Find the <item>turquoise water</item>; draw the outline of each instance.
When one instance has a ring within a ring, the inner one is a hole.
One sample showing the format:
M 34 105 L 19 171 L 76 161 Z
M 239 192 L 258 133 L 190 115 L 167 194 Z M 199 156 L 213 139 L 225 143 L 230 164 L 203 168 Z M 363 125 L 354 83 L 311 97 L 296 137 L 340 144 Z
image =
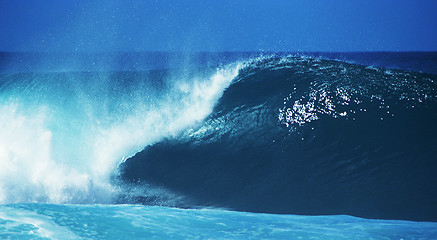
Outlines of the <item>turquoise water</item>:
M 239 212 L 216 209 L 182 209 L 152 206 L 126 205 L 63 205 L 34 203 L 36 204 L 12 204 L 0 206 L 0 239 L 147 239 L 367 239 L 437 239 L 437 223 L 429 222 L 419 222 L 392 220 L 372 220 L 343 215 L 329 216 L 307 216 L 266 214 Z

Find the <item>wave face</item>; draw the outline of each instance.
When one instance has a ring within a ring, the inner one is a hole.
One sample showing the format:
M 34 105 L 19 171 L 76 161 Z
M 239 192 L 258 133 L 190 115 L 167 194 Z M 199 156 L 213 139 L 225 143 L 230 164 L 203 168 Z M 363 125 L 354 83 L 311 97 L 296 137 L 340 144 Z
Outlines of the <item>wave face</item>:
M 146 146 L 169 136 L 174 135 L 208 116 L 217 100 L 238 72 L 239 64 L 233 64 L 219 68 L 208 68 L 188 70 L 164 70 L 115 72 L 105 71 L 74 71 L 3 73 L 0 77 L 0 203 L 44 202 L 57 203 L 114 203 L 114 195 L 124 190 L 110 183 L 110 176 L 117 172 L 117 168 L 120 163 Z
M 302 57 L 272 57 L 254 59 L 241 69 L 232 83 L 225 91 L 210 115 L 195 126 L 146 147 L 143 151 L 128 159 L 120 167 L 120 175 L 114 179 L 134 188 L 149 185 L 169 190 L 186 198 L 185 203 L 191 206 L 206 206 L 223 207 L 239 211 L 304 214 L 346 214 L 371 218 L 427 220 L 437 220 L 437 174 L 437 94 L 437 75 L 397 70 L 389 70 L 329 60 L 324 60 Z M 120 195 L 118 201 L 154 204 L 154 198 L 148 198 L 146 193 L 138 191 L 129 195 Z

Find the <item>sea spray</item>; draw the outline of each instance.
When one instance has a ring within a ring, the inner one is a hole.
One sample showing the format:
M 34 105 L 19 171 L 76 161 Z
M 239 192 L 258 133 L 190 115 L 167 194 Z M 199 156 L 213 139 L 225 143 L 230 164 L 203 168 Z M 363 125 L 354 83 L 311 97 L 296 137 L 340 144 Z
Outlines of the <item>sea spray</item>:
M 1 84 L 0 99 L 0 159 L 2 167 L 0 171 L 0 203 L 33 202 L 72 203 L 99 203 L 112 202 L 116 188 L 110 184 L 109 176 L 117 170 L 118 164 L 150 144 L 168 136 L 174 135 L 189 126 L 199 122 L 209 114 L 224 90 L 238 73 L 241 65 L 237 63 L 214 69 L 206 69 L 188 74 L 164 72 L 154 73 L 140 72 L 80 72 L 5 74 L 0 77 Z

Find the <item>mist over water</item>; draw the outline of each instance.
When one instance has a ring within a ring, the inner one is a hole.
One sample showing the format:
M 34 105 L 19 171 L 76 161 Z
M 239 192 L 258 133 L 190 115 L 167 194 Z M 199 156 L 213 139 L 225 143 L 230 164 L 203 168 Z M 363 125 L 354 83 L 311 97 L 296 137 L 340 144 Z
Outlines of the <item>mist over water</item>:
M 175 135 L 188 126 L 198 123 L 210 113 L 216 101 L 238 72 L 240 65 L 237 63 L 226 66 L 190 72 L 159 70 L 144 72 L 83 72 L 79 71 L 53 72 L 3 73 L 0 77 L 0 124 L 2 128 L 0 135 L 0 159 L 2 167 L 0 171 L 0 203 L 35 202 L 68 203 L 112 203 L 114 196 L 120 189 L 110 184 L 110 174 L 116 174 L 118 164 L 146 146 L 168 136 Z

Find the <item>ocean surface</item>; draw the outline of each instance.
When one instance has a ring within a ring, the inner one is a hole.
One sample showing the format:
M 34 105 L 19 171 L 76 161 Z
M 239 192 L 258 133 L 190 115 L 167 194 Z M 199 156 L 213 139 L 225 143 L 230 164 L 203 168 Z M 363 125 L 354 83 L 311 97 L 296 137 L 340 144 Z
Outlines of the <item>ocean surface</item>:
M 192 54 L 155 52 L 151 53 L 57 53 L 0 53 L 0 239 L 437 239 L 437 52 L 385 53 L 285 53 L 233 52 Z

